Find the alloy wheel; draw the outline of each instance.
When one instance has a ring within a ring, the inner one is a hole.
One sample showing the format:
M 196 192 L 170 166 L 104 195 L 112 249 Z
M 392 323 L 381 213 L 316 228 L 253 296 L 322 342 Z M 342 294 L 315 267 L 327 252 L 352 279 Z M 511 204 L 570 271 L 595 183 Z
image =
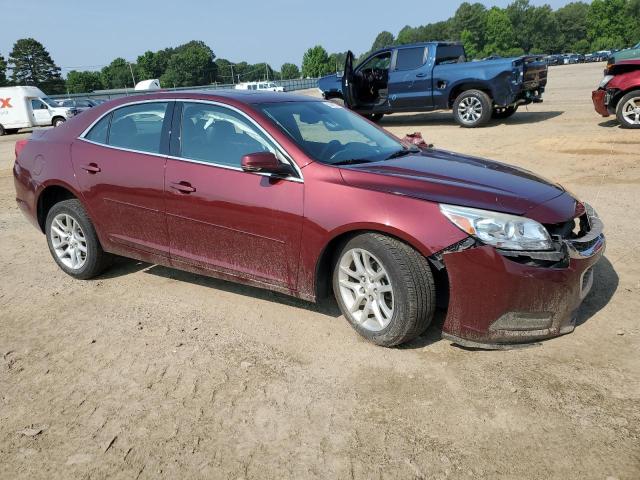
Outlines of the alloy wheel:
M 622 114 L 626 122 L 632 125 L 640 125 L 640 97 L 635 97 L 629 99 L 624 105 L 622 109 Z
M 393 287 L 389 275 L 380 260 L 365 249 L 355 248 L 344 253 L 339 262 L 339 286 L 341 299 L 355 322 L 364 328 L 374 332 L 381 331 L 389 325 L 393 316 L 394 308 L 394 296 Z
M 61 213 L 55 216 L 51 224 L 50 233 L 50 237 L 54 252 L 60 262 L 72 270 L 79 270 L 85 265 L 87 258 L 87 241 L 84 233 L 78 221 L 68 214 Z
M 469 96 L 461 100 L 458 106 L 458 113 L 460 117 L 464 122 L 469 123 L 473 123 L 477 121 L 482 115 L 482 111 L 483 109 L 481 101 L 477 98 L 472 96 Z

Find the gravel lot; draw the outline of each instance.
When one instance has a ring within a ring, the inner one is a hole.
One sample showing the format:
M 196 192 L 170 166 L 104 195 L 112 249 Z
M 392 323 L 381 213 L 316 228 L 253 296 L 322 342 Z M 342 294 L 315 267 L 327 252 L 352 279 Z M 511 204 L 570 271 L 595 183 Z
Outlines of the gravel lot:
M 317 306 L 280 295 L 151 265 L 122 261 L 96 281 L 81 282 L 64 275 L 50 258 L 43 235 L 28 224 L 16 207 L 11 172 L 14 142 L 25 134 L 0 138 L 0 478 L 18 478 L 487 478 L 640 479 L 640 251 L 638 244 L 640 209 L 640 132 L 621 129 L 594 113 L 589 93 L 603 75 L 600 63 L 552 68 L 545 103 L 524 108 L 511 119 L 476 131 L 457 128 L 449 112 L 385 117 L 381 124 L 398 135 L 417 131 L 439 147 L 514 163 L 556 180 L 596 207 L 606 224 L 609 244 L 606 256 L 597 269 L 594 290 L 585 302 L 576 332 L 532 348 L 505 351 L 472 351 L 453 346 L 432 329 L 417 341 L 401 349 L 383 349 L 364 342 L 351 329 L 331 301 Z

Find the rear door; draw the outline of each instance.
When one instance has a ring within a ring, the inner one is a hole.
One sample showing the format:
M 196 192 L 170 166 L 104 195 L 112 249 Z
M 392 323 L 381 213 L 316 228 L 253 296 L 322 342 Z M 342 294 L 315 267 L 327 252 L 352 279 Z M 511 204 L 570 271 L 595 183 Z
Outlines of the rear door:
M 165 198 L 172 262 L 179 268 L 185 264 L 295 290 L 296 284 L 303 210 L 303 182 L 299 177 L 279 178 L 244 171 L 240 168 L 242 155 L 269 150 L 287 162 L 281 150 L 270 137 L 246 116 L 238 111 L 222 104 L 184 101 L 176 110 L 172 132 L 172 156 L 167 160 Z
M 92 216 L 101 234 L 106 240 L 126 249 L 133 249 L 168 257 L 168 240 L 164 209 L 164 177 L 169 131 L 173 102 L 161 101 L 151 101 L 124 106 L 103 117 L 78 141 L 74 142 L 72 149 L 72 159 L 75 172 Z
M 389 74 L 389 80 L 388 85 L 390 102 L 393 109 L 402 110 L 421 109 L 432 106 L 432 78 L 431 67 L 428 63 L 429 56 L 427 47 L 423 45 L 398 48 L 394 56 Z

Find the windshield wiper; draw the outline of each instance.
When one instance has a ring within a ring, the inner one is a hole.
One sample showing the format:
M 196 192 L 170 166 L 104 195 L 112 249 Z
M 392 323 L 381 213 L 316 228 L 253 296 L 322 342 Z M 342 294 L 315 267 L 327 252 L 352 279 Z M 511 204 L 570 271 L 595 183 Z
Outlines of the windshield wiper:
M 386 160 L 388 160 L 401 157 L 407 155 L 415 153 L 419 153 L 420 151 L 421 150 L 417 148 L 415 149 L 406 148 L 408 149 L 403 149 L 396 151 L 392 153 L 387 157 L 386 156 Z
M 372 160 L 364 159 L 348 159 L 340 161 L 339 161 L 332 164 L 333 165 L 351 165 L 355 164 L 368 163 L 372 162 Z

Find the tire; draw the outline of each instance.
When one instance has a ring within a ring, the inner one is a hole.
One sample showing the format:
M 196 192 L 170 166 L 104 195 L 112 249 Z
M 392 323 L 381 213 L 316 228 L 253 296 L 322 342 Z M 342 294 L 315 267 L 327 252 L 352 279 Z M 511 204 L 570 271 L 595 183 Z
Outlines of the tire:
M 14 134 L 18 133 L 19 129 L 12 128 L 14 129 L 5 129 L 5 134 Z
M 423 333 L 429 326 L 434 315 L 435 303 L 435 287 L 433 277 L 426 258 L 408 245 L 396 239 L 377 233 L 363 233 L 352 238 L 343 245 L 335 259 L 333 277 L 333 290 L 339 306 L 346 319 L 361 336 L 378 345 L 386 347 L 396 346 L 411 340 Z M 368 255 L 370 270 L 355 267 L 354 253 L 360 259 L 360 265 L 367 265 L 364 254 Z M 384 276 L 376 279 L 374 273 L 384 272 Z M 359 271 L 365 275 L 360 277 Z M 382 293 L 377 290 L 387 290 Z
M 76 199 L 70 199 L 55 204 L 48 213 L 45 223 L 45 231 L 50 252 L 59 267 L 67 274 L 78 279 L 90 279 L 100 274 L 109 264 L 112 256 L 103 251 L 93 225 L 81 203 Z M 75 259 L 72 253 L 63 252 L 75 250 L 69 248 L 70 241 L 74 244 L 84 245 L 85 251 L 83 261 L 81 251 Z M 64 240 L 60 232 L 67 234 L 73 231 L 74 236 L 71 240 Z M 74 267 L 76 259 L 78 265 Z
M 616 117 L 622 128 L 629 129 L 640 129 L 640 90 L 634 90 L 624 95 L 619 101 L 616 107 Z
M 6 135 L 5 134 L 6 132 L 3 126 L 1 124 L 0 127 L 0 136 Z
M 456 122 L 461 126 L 465 128 L 476 128 L 487 124 L 491 118 L 493 109 L 491 99 L 485 92 L 478 90 L 468 90 L 461 93 L 456 99 L 453 106 L 453 112 Z
M 376 123 L 378 122 L 383 118 L 384 114 L 380 113 L 376 113 L 372 114 L 367 114 L 363 115 L 364 117 L 373 122 Z
M 52 123 L 53 127 L 57 127 L 65 123 L 66 119 L 65 119 L 61 117 L 57 117 L 53 119 Z
M 517 112 L 518 106 L 508 106 L 503 108 L 499 107 L 493 109 L 492 116 L 493 119 L 505 119 L 510 117 Z

